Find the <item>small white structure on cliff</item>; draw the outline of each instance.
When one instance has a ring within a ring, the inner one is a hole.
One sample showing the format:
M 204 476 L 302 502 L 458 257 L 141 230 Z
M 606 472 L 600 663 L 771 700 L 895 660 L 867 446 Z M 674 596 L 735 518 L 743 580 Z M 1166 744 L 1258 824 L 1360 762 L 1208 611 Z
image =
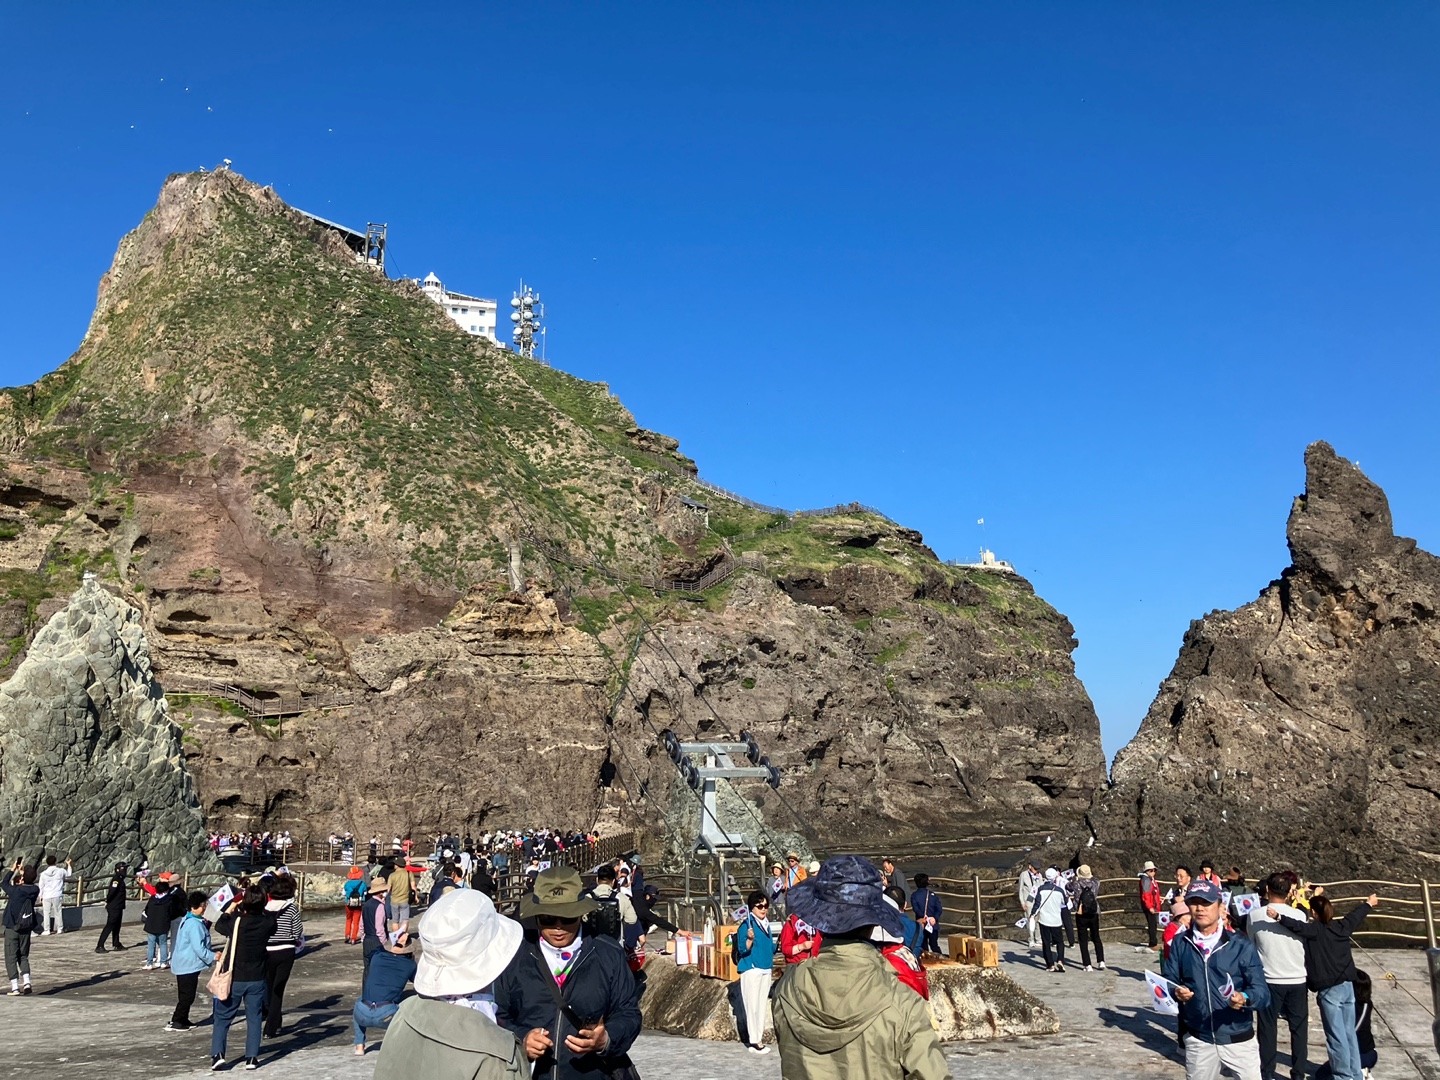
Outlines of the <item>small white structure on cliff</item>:
M 1008 562 L 996 559 L 992 550 L 981 549 L 979 562 L 964 564 L 954 564 L 964 568 L 979 569 L 1009 573 L 1016 573 L 1013 566 Z
M 441 306 L 442 310 L 463 330 L 472 335 L 484 337 L 498 344 L 496 333 L 498 302 L 492 299 L 485 299 L 447 291 L 439 278 L 431 271 L 420 284 L 425 295 Z

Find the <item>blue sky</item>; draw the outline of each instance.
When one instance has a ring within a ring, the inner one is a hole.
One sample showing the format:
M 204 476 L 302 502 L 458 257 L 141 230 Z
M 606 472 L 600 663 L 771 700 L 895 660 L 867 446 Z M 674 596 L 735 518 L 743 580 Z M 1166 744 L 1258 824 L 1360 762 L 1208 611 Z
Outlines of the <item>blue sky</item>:
M 1079 664 L 1112 754 L 1135 731 L 1192 618 L 1248 601 L 1287 564 L 1283 527 L 1308 441 L 1325 437 L 1388 490 L 1399 531 L 1440 549 L 1437 343 L 1440 339 L 1440 8 L 1429 4 L 844 4 L 565 4 L 412 6 L 256 4 L 240 8 L 131 4 L 6 5 L 0 12 L 0 196 L 6 209 L 7 258 L 0 260 L 0 383 L 24 383 L 57 366 L 77 346 L 117 240 L 152 205 L 164 176 L 223 160 L 300 207 L 348 223 L 389 222 L 391 274 L 439 273 L 454 289 L 507 299 L 522 274 L 547 300 L 556 366 L 611 385 L 643 424 L 678 437 L 709 479 L 770 503 L 805 508 L 858 498 L 921 530 L 941 557 L 972 559 L 984 538 L 1076 624 Z

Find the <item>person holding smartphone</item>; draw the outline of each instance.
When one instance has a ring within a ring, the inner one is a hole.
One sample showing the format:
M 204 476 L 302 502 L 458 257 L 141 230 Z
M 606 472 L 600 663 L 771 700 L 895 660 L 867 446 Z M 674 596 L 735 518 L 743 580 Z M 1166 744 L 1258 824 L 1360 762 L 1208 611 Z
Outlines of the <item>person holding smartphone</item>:
M 515 1033 L 536 1074 L 559 1080 L 595 1080 L 616 1075 L 631 1067 L 628 1051 L 640 1031 L 639 992 L 621 943 L 603 935 L 585 935 L 581 920 L 599 905 L 593 897 L 585 896 L 578 870 L 561 864 L 538 873 L 531 893 L 520 902 L 519 917 L 526 927 L 523 941 L 493 989 L 498 1024 Z

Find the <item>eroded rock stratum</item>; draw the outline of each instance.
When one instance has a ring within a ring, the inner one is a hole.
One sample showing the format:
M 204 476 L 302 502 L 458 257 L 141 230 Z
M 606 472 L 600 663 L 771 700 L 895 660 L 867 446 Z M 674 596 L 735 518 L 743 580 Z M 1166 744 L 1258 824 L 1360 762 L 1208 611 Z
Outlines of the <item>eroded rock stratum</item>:
M 1191 860 L 1209 855 L 1219 864 L 1241 863 L 1249 868 L 1295 866 L 1318 878 L 1392 873 L 1407 881 L 1436 874 L 1440 859 L 1440 560 L 1394 532 L 1385 492 L 1324 442 L 1306 449 L 1306 491 L 1294 501 L 1286 531 L 1293 563 L 1250 604 L 1192 622 L 1175 664 L 1132 742 L 1116 756 L 1113 790 L 1104 798 L 1096 821 L 1106 847 L 1140 858 Z

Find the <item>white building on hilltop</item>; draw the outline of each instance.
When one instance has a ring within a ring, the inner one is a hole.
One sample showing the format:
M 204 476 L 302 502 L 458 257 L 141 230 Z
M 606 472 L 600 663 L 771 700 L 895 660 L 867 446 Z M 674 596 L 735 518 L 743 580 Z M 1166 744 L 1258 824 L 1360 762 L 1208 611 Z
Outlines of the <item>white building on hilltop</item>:
M 420 282 L 424 294 L 440 305 L 443 311 L 463 330 L 471 335 L 484 337 L 498 344 L 496 333 L 498 304 L 496 300 L 480 298 L 447 291 L 438 277 L 432 271 Z

